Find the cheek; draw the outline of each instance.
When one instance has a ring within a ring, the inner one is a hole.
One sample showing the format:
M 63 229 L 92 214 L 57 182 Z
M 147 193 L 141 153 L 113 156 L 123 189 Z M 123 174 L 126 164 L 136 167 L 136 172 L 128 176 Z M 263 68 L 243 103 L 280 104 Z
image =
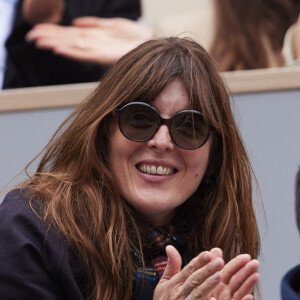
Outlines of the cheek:
M 109 160 L 109 166 L 118 184 L 123 184 L 123 182 L 129 180 L 130 176 L 130 171 L 132 174 L 134 164 L 133 163 L 133 159 L 139 151 L 140 144 L 131 141 L 124 137 L 116 125 L 112 131 L 111 129 L 109 140 L 108 154 Z
M 109 144 L 108 148 L 109 166 L 112 172 L 115 176 L 119 173 L 117 170 L 123 170 L 120 168 L 124 159 L 125 152 L 120 150 L 129 148 L 125 146 L 126 142 L 118 129 L 117 125 L 113 122 L 110 127 L 109 134 Z
M 200 183 L 204 176 L 206 172 L 209 162 L 209 156 L 211 145 L 211 141 L 209 140 L 203 147 L 193 151 L 197 151 L 191 154 L 193 155 L 187 155 L 188 168 L 189 170 L 190 168 L 192 177 L 200 184 Z
M 192 174 L 193 178 L 200 184 L 206 172 L 208 164 L 202 161 L 197 164 L 194 163 L 193 168 L 194 170 Z
M 110 167 L 114 174 L 116 172 L 116 168 L 120 170 L 124 170 L 120 166 L 123 165 L 125 160 L 129 157 L 130 153 L 130 147 L 126 144 L 126 140 L 122 139 L 124 137 L 117 133 L 116 133 L 110 137 L 109 145 L 108 149 L 109 153 L 109 163 Z

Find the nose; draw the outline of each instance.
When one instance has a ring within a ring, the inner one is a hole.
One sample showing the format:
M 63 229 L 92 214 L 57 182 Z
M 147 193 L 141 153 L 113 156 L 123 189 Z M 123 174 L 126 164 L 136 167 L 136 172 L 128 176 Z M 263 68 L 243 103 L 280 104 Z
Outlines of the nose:
M 167 125 L 161 125 L 157 132 L 156 133 L 147 143 L 148 146 L 152 148 L 157 152 L 170 151 L 174 150 L 174 144 L 171 138 Z

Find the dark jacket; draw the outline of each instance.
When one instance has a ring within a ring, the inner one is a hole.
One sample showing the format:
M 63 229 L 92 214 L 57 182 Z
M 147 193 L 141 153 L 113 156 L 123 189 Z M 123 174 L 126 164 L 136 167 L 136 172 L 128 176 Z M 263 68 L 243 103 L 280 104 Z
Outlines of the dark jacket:
M 14 190 L 7 195 L 0 207 L 0 300 L 81 300 L 85 299 L 87 290 L 87 277 L 81 260 L 77 253 L 69 244 L 64 237 L 52 229 L 40 218 L 33 212 L 29 205 L 29 199 L 21 195 L 19 190 Z M 146 281 L 141 285 L 137 285 L 135 281 L 132 299 L 136 300 L 140 299 L 147 300 L 151 300 L 153 296 L 153 291 L 157 283 L 152 281 Z M 33 207 L 37 214 L 42 216 L 38 203 L 32 201 Z
M 297 266 L 287 272 L 283 278 L 281 282 L 281 299 L 284 300 L 300 300 L 300 265 L 297 265 Z
M 34 44 L 28 43 L 25 39 L 26 33 L 32 28 L 24 19 L 22 13 L 22 5 L 23 1 L 19 1 L 17 8 L 12 32 L 6 43 L 7 53 L 6 69 L 3 87 L 5 89 L 12 88 L 51 85 L 98 81 L 107 70 L 107 66 L 102 66 L 98 64 L 84 63 L 53 54 L 51 51 L 43 50 L 36 48 Z M 136 20 L 141 14 L 140 0 L 65 0 L 66 6 L 66 10 L 61 25 L 70 25 L 73 19 L 82 16 L 94 16 L 110 18 L 111 17 L 122 17 Z

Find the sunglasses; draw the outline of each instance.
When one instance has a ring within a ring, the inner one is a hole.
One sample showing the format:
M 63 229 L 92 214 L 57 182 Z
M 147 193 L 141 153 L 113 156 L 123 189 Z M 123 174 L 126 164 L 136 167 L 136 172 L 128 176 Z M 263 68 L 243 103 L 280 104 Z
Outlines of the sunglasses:
M 117 114 L 119 128 L 122 134 L 128 139 L 137 142 L 143 142 L 152 138 L 159 129 L 161 125 L 167 125 L 168 127 L 170 136 L 172 140 L 178 147 L 189 150 L 197 149 L 204 145 L 208 139 L 211 131 L 211 127 L 205 121 L 202 113 L 195 110 L 183 110 L 178 112 L 172 117 L 168 119 L 165 119 L 161 117 L 156 109 L 147 103 L 139 102 L 133 102 L 123 106 L 122 108 L 114 110 Z

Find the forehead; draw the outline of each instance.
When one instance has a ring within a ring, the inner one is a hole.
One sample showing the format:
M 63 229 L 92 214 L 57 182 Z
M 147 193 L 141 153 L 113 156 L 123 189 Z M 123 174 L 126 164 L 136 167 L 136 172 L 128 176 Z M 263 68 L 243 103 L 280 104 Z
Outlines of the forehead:
M 151 104 L 158 110 L 162 117 L 169 117 L 182 110 L 190 108 L 190 103 L 188 94 L 186 89 L 181 79 L 175 79 L 169 83 L 161 92 L 158 96 Z

